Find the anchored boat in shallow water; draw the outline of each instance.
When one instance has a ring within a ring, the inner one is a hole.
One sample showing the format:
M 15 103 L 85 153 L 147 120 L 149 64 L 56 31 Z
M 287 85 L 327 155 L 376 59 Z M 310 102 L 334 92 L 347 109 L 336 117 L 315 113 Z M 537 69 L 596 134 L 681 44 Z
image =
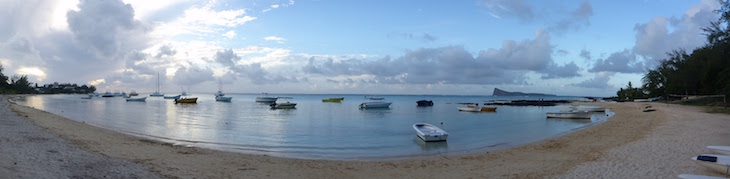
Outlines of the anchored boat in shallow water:
M 431 124 L 425 123 L 417 123 L 413 124 L 414 131 L 415 130 L 416 130 L 417 136 L 423 140 L 427 142 L 436 141 L 446 141 L 449 134 L 449 133 Z
M 466 106 L 468 107 L 462 107 L 456 108 L 460 111 L 471 112 L 496 112 L 497 107 L 481 107 L 470 105 Z
M 195 98 L 190 98 L 176 99 L 174 100 L 176 104 L 181 103 L 197 103 L 197 97 Z
M 368 101 L 360 104 L 360 108 L 362 109 L 379 108 L 389 108 L 389 106 L 393 103 L 391 102 L 387 102 L 381 101 L 385 99 L 381 97 L 371 97 L 369 98 L 365 98 L 369 100 Z

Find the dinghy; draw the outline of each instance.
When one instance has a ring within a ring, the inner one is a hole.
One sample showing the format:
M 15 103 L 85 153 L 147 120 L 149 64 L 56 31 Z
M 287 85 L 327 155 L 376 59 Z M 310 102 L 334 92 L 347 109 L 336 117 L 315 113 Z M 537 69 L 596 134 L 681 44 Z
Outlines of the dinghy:
M 459 111 L 472 112 L 496 112 L 497 107 L 481 107 L 469 105 L 465 108 L 461 107 L 457 108 Z
M 129 101 L 140 102 L 145 102 L 146 98 L 147 97 L 142 97 L 140 98 L 127 98 L 126 101 L 131 102 Z
M 431 124 L 425 123 L 417 123 L 413 124 L 414 131 L 415 130 L 416 130 L 417 136 L 423 140 L 427 142 L 436 141 L 446 141 L 448 136 L 447 132 Z
M 730 156 L 719 155 L 711 154 L 703 154 L 692 158 L 695 162 L 712 170 L 723 174 L 728 175 L 728 172 L 730 172 Z
M 720 154 L 722 155 L 726 155 L 730 156 L 730 146 L 706 146 L 714 153 Z

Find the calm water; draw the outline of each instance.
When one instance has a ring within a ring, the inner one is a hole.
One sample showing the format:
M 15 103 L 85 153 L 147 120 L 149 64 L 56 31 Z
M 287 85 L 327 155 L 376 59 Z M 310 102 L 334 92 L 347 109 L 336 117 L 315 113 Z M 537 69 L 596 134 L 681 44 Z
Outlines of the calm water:
M 362 110 L 357 107 L 363 101 L 363 95 L 278 95 L 293 97 L 290 101 L 298 104 L 294 110 L 271 110 L 268 105 L 254 102 L 257 94 L 227 94 L 233 98 L 233 102 L 216 102 L 212 94 L 191 94 L 198 99 L 198 104 L 176 104 L 160 97 L 148 97 L 146 102 L 127 102 L 122 98 L 105 98 L 81 99 L 84 95 L 40 95 L 28 97 L 19 103 L 100 127 L 178 144 L 239 152 L 298 158 L 347 160 L 352 159 L 374 159 L 408 157 L 441 154 L 451 154 L 486 151 L 505 148 L 546 139 L 606 120 L 606 113 L 597 113 L 592 119 L 576 120 L 546 119 L 545 113 L 558 111 L 568 106 L 542 107 L 520 107 L 498 106 L 497 112 L 483 113 L 459 112 L 456 107 L 463 107 L 457 102 L 481 102 L 494 99 L 517 99 L 525 97 L 509 98 L 497 98 L 489 96 L 428 96 L 380 95 L 393 103 L 389 109 Z M 426 122 L 440 127 L 450 133 L 448 142 L 425 143 L 416 136 L 412 124 L 417 122 Z M 433 107 L 417 107 L 415 102 L 422 99 L 434 100 Z M 341 103 L 322 103 L 321 98 L 346 97 Z M 579 99 L 571 97 L 553 97 L 547 99 Z

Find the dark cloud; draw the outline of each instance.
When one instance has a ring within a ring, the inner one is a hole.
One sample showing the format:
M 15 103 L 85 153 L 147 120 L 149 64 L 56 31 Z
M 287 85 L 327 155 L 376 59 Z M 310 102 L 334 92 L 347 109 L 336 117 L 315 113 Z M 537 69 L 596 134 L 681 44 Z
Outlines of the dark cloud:
M 609 88 L 613 88 L 613 86 L 609 85 L 608 82 L 613 74 L 603 73 L 597 73 L 595 77 L 579 83 L 573 84 L 571 85 L 575 86 L 587 88 L 605 89 Z
M 202 68 L 193 66 L 189 67 L 184 67 L 182 66 L 177 69 L 171 81 L 175 84 L 183 86 L 191 86 L 199 84 L 205 82 L 210 81 L 214 81 L 213 73 L 211 69 L 207 68 Z
M 171 57 L 169 56 L 174 56 L 177 52 L 176 50 L 172 49 L 172 46 L 168 44 L 169 45 L 164 45 L 159 48 L 159 53 L 154 57 L 159 58 L 163 58 L 161 57 L 166 56 Z
M 234 67 L 236 63 L 240 60 L 241 60 L 241 57 L 240 57 L 234 53 L 232 49 L 225 49 L 227 50 L 215 52 L 217 53 L 216 54 L 214 58 L 215 62 L 216 62 L 228 67 Z
M 143 45 L 147 45 L 145 34 L 147 30 L 139 21 L 134 20 L 134 11 L 131 5 L 122 2 L 118 0 L 107 0 L 103 1 L 91 0 L 81 0 L 78 6 L 79 11 L 69 11 L 67 14 L 69 29 L 73 34 L 76 41 L 83 47 L 91 50 L 102 59 L 106 59 L 116 57 L 129 51 L 136 46 Z
M 581 57 L 583 58 L 587 61 L 593 60 L 592 59 L 591 55 L 590 51 L 589 51 L 585 49 L 583 49 L 582 51 L 581 49 L 580 56 Z
M 488 10 L 491 15 L 497 18 L 512 17 L 516 18 L 524 22 L 532 22 L 535 18 L 535 13 L 532 6 L 528 4 L 523 0 L 483 0 L 480 4 Z
M 581 69 L 573 62 L 568 63 L 562 66 L 558 66 L 557 64 L 551 64 L 549 67 L 542 71 L 543 75 L 544 74 L 541 78 L 542 79 L 563 78 L 575 77 L 579 77 L 581 75 L 577 72 Z
M 253 63 L 245 65 L 237 64 L 242 58 L 235 53 L 231 48 L 226 50 L 216 52 L 216 55 L 213 57 L 216 62 L 230 69 L 238 76 L 247 78 L 251 83 L 258 84 L 277 84 L 283 82 L 289 82 L 294 83 L 302 81 L 308 81 L 308 79 L 306 78 L 297 79 L 296 77 L 289 77 L 278 74 L 273 74 L 261 67 L 261 63 Z
M 709 26 L 710 22 L 718 19 L 718 15 L 712 12 L 720 6 L 716 1 L 702 1 L 701 3 L 690 8 L 679 18 L 673 17 L 669 18 L 661 16 L 656 17 L 646 23 L 637 24 L 634 28 L 636 32 L 636 40 L 633 50 L 636 54 L 645 58 L 648 66 L 653 66 L 657 65 L 657 60 L 667 58 L 666 53 L 679 49 L 693 49 L 704 45 L 706 41 L 701 28 Z
M 643 63 L 637 60 L 637 55 L 631 51 L 627 49 L 619 52 L 612 53 L 608 58 L 604 59 L 597 59 L 595 64 L 593 68 L 589 69 L 588 72 L 609 72 L 632 73 L 643 73 L 645 69 Z

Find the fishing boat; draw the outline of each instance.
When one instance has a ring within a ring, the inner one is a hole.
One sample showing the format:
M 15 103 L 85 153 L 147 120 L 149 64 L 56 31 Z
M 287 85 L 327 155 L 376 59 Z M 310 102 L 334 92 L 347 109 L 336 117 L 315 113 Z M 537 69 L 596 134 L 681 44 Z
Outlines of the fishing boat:
M 126 101 L 131 102 L 145 102 L 145 101 L 147 97 L 142 97 L 140 98 L 127 98 Z
M 215 99 L 216 101 L 227 102 L 231 102 L 232 98 L 233 97 L 218 96 L 216 96 Z
M 380 108 L 389 108 L 389 107 L 392 103 L 393 102 L 389 102 L 381 101 L 385 99 L 381 97 L 369 97 L 371 98 L 366 97 L 365 99 L 369 100 L 368 101 L 361 103 L 360 106 L 361 109 Z
M 268 96 L 268 93 L 262 93 L 263 96 L 260 96 L 256 98 L 256 102 L 265 103 L 272 103 L 276 102 L 278 98 L 276 97 L 274 97 Z
M 337 98 L 334 98 L 322 99 L 322 102 L 340 102 L 345 99 L 343 98 L 345 97 L 341 97 Z
M 417 106 L 433 106 L 434 102 L 433 104 L 433 101 L 429 100 L 421 100 L 417 101 Z
M 558 118 L 577 119 L 589 119 L 592 117 L 593 113 L 591 112 L 581 111 L 577 111 L 573 110 L 571 111 L 551 112 L 546 113 L 547 118 Z
M 720 154 L 722 155 L 726 155 L 730 156 L 730 146 L 706 146 L 714 153 Z
M 180 99 L 181 95 L 178 95 L 174 96 L 165 96 L 162 98 L 167 99 Z
M 274 102 L 269 106 L 273 109 L 294 109 L 297 103 L 292 103 L 287 100 L 286 102 L 280 103 Z M 293 99 L 290 97 L 280 97 L 276 99 Z
M 139 94 L 134 90 L 132 90 L 129 94 L 129 96 L 138 96 Z
M 106 91 L 108 92 L 105 92 L 104 95 L 103 93 L 101 97 L 114 97 L 114 95 L 110 92 Z
M 482 107 L 471 105 L 466 106 L 468 107 L 460 107 L 456 108 L 460 111 L 471 112 L 496 112 L 497 107 Z
M 704 154 L 691 158 L 698 164 L 704 166 L 712 170 L 723 174 L 728 175 L 730 170 L 730 156 L 721 155 L 709 154 Z
M 150 94 L 151 97 L 163 97 L 164 95 L 163 93 L 159 93 L 159 71 L 158 74 L 157 83 L 157 87 L 156 91 Z
M 182 103 L 197 103 L 197 97 L 195 98 L 190 98 L 176 99 L 174 100 L 175 104 Z
M 449 134 L 445 131 L 431 124 L 425 123 L 416 123 L 412 125 L 414 126 L 413 127 L 416 132 L 418 137 L 427 142 L 436 141 L 446 141 Z
M 213 95 L 215 95 L 215 99 L 216 101 L 227 102 L 231 102 L 232 98 L 233 97 L 225 97 L 225 95 L 222 91 L 222 81 L 221 83 L 219 79 L 219 90 Z

